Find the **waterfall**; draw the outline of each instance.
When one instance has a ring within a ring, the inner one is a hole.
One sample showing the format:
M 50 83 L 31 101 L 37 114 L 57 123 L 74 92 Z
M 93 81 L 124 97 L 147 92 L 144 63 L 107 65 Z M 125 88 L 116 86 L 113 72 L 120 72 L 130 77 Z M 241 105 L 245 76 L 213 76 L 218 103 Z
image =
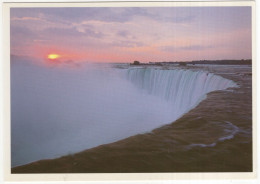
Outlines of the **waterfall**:
M 12 166 L 22 165 L 36 160 L 53 158 L 95 147 L 99 145 L 111 143 L 134 135 L 151 131 L 168 123 L 174 122 L 179 117 L 199 103 L 208 92 L 237 86 L 234 82 L 212 74 L 204 72 L 196 72 L 185 70 L 161 70 L 153 68 L 144 69 L 139 68 L 117 69 L 105 66 L 97 66 L 87 65 L 80 68 L 63 68 L 55 67 L 51 68 L 30 64 L 24 65 L 17 62 L 11 66 L 11 120 L 12 162 Z
M 226 79 L 220 76 L 205 72 L 206 71 L 196 71 L 179 69 L 167 70 L 151 68 L 131 68 L 127 70 L 127 79 L 133 83 L 136 87 L 144 92 L 158 97 L 166 101 L 171 104 L 173 110 L 172 115 L 173 121 L 175 120 L 199 104 L 206 97 L 207 93 L 218 90 L 222 90 L 226 89 L 230 87 L 238 87 L 236 83 L 231 80 Z

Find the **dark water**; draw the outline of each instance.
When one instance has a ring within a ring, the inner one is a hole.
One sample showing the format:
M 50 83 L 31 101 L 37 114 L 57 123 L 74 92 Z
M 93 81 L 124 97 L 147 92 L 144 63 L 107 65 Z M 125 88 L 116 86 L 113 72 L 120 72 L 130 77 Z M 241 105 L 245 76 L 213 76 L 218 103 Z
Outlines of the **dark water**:
M 77 173 L 85 173 L 142 172 L 251 172 L 253 167 L 252 158 L 252 70 L 251 66 L 214 66 L 207 65 L 203 66 L 189 66 L 188 68 L 194 70 L 205 70 L 220 75 L 225 78 L 230 79 L 238 84 L 239 88 L 230 88 L 226 90 L 212 92 L 208 94 L 206 100 L 202 101 L 197 107 L 193 109 L 173 123 L 154 130 L 149 133 L 137 135 L 128 138 L 114 143 L 103 145 L 75 154 L 62 157 L 58 159 L 38 161 L 24 166 L 17 167 L 12 169 L 12 173 L 62 173 L 66 172 Z

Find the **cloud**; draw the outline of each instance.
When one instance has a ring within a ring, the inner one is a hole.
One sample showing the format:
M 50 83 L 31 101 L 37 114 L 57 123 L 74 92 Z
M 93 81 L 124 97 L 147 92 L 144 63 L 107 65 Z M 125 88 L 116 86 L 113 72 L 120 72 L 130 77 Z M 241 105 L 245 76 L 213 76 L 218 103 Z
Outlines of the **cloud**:
M 129 32 L 124 30 L 120 30 L 122 31 L 119 31 L 116 33 L 118 37 L 119 36 L 125 38 L 127 38 L 129 36 Z
M 71 22 L 78 23 L 85 21 L 94 20 L 106 22 L 119 22 L 121 23 L 128 22 L 134 19 L 134 17 L 144 17 L 158 21 L 167 21 L 179 23 L 193 20 L 194 16 L 188 15 L 183 15 L 179 16 L 176 12 L 177 9 L 172 7 L 172 8 L 168 7 L 156 8 L 151 7 L 147 8 L 143 7 L 112 7 L 114 8 L 108 7 L 65 7 L 61 8 L 27 8 L 11 9 L 11 16 L 13 20 L 36 20 L 42 18 L 48 21 L 55 22 L 61 22 L 65 24 L 70 24 Z
M 157 19 L 160 20 L 167 22 L 180 23 L 193 22 L 191 21 L 195 20 L 195 17 L 197 16 L 187 15 L 189 16 L 185 16 L 181 17 L 183 16 L 168 17 L 163 17 Z
M 132 7 L 126 8 L 121 8 L 113 7 L 115 8 L 105 7 L 89 7 L 91 8 L 83 7 L 80 7 L 76 8 L 59 8 L 49 9 L 44 12 L 47 13 L 53 16 L 72 21 L 80 22 L 81 21 L 96 20 L 106 22 L 126 22 L 132 20 L 133 17 L 138 15 L 141 16 L 147 16 L 146 10 L 143 8 L 130 8 Z
M 12 16 L 11 21 L 25 21 L 30 20 L 37 21 L 41 20 L 41 18 L 35 17 L 13 17 Z
M 76 7 L 73 8 L 61 7 L 59 8 L 11 8 L 11 49 L 14 54 L 24 53 L 33 55 L 37 49 L 41 51 L 51 49 L 61 50 L 65 52 L 76 52 L 85 57 L 92 55 L 102 55 L 102 59 L 106 60 L 101 53 L 107 52 L 115 57 L 119 55 L 118 50 L 122 49 L 122 55 L 134 56 L 144 52 L 143 58 L 153 56 L 165 58 L 175 55 L 179 55 L 179 57 L 192 57 L 197 55 L 196 51 L 213 52 L 226 52 L 235 48 L 242 46 L 250 53 L 251 51 L 251 11 L 250 7 Z M 246 32 L 241 32 L 241 30 L 249 30 Z M 239 34 L 234 34 L 235 30 Z M 211 48 L 217 48 L 215 51 Z M 147 51 L 143 49 L 147 47 Z
M 100 7 L 77 7 L 71 8 L 63 7 L 61 8 L 26 8 L 12 9 L 11 12 L 11 17 L 22 17 L 26 16 L 31 17 L 38 17 L 43 16 L 48 20 L 58 21 L 71 22 L 78 22 L 92 20 L 96 20 L 108 22 L 123 22 L 127 21 L 131 19 L 131 12 L 135 12 L 131 10 L 125 10 L 125 8 L 112 8 L 106 7 L 108 8 Z
M 33 40 L 33 42 L 50 42 L 50 40 L 42 40 L 37 39 Z
M 87 28 L 88 29 L 84 29 L 84 35 L 88 37 L 103 38 L 105 36 L 102 32 L 94 31 L 93 29 Z
M 48 28 L 42 31 L 42 35 L 43 34 L 55 37 L 86 37 L 103 38 L 104 36 L 105 35 L 101 32 L 93 30 L 95 29 L 88 28 L 84 29 L 84 28 L 81 30 L 76 29 L 78 28 L 64 28 L 55 27 L 51 28 Z
M 10 33 L 11 47 L 26 44 L 33 42 L 33 40 L 41 40 L 40 35 L 32 31 L 26 27 L 16 26 L 11 25 L 10 28 Z
M 116 41 L 111 44 L 111 46 L 116 47 L 125 47 L 129 48 L 136 47 L 141 47 L 145 45 L 141 42 L 139 41 L 131 41 L 127 40 L 123 40 L 121 41 Z
M 205 45 L 191 45 L 187 46 L 180 46 L 182 47 L 174 46 L 163 46 L 159 47 L 159 50 L 167 52 L 174 52 L 186 50 L 187 51 L 198 51 L 214 48 L 218 47 L 217 46 L 209 45 L 203 46 Z
M 196 45 L 189 45 L 191 46 L 179 47 L 180 50 L 202 50 L 211 48 L 215 48 L 215 46 L 209 45 L 210 46 Z

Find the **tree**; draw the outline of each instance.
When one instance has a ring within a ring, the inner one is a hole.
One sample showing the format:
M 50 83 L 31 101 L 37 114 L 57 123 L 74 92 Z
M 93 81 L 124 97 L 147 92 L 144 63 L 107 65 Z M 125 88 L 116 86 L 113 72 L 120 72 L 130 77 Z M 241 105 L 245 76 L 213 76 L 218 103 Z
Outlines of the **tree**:
M 186 63 L 184 62 L 180 62 L 179 65 L 182 66 L 186 66 Z
M 139 65 L 141 63 L 138 61 L 134 61 L 133 64 L 135 65 Z

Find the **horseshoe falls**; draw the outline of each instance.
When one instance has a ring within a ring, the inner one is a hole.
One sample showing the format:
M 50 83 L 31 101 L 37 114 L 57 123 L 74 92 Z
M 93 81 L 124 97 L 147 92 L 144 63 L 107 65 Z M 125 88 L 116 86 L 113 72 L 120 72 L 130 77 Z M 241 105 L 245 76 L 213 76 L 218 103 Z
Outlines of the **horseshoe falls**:
M 130 67 L 127 69 L 120 69 L 109 66 L 87 66 L 74 69 L 69 68 L 55 67 L 50 68 L 31 64 L 25 64 L 13 63 L 11 67 L 11 129 L 12 167 L 43 159 L 55 158 L 95 147 L 100 145 L 114 142 L 132 136 L 149 132 L 166 124 L 170 124 L 201 102 L 209 92 L 226 89 L 230 87 L 237 87 L 237 85 L 232 81 L 205 71 L 197 71 L 177 69 L 167 70 L 152 67 L 146 68 L 138 68 Z
M 130 81 L 139 89 L 144 93 L 145 93 L 159 97 L 162 100 L 167 101 L 170 105 L 172 109 L 171 114 L 171 120 L 173 121 L 196 106 L 201 101 L 205 98 L 207 93 L 218 90 L 222 90 L 226 89 L 230 87 L 238 87 L 237 84 L 232 81 L 217 75 L 203 71 L 196 71 L 176 69 L 172 70 L 166 70 L 149 68 L 143 69 L 134 68 L 132 69 L 128 69 L 127 74 L 127 79 Z

